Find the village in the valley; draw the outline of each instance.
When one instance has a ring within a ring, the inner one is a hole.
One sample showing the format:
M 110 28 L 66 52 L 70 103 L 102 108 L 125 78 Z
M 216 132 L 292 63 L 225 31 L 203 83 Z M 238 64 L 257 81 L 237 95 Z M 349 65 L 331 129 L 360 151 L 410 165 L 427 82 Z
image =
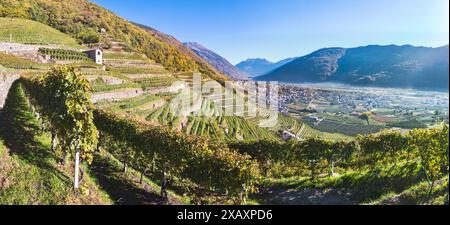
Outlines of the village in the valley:
M 444 92 L 433 92 L 399 89 L 375 88 L 362 88 L 346 86 L 332 85 L 295 85 L 283 84 L 280 89 L 280 99 L 279 108 L 282 113 L 302 119 L 314 128 L 327 132 L 340 131 L 348 135 L 353 135 L 361 133 L 371 133 L 383 129 L 398 129 L 407 130 L 417 128 L 431 127 L 442 122 L 448 122 L 449 118 L 449 94 Z

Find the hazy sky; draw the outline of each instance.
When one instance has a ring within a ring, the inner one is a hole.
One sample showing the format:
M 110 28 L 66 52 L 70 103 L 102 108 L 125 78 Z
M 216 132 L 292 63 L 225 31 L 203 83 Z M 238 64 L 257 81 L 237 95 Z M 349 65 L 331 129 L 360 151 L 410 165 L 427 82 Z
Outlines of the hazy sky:
M 295 56 L 301 56 L 324 47 L 354 47 L 372 44 L 407 44 L 436 47 L 444 45 L 449 43 L 449 0 L 125 0 L 91 0 L 129 20 L 147 25 L 174 36 L 182 42 L 196 41 L 225 57 L 234 64 L 249 58 L 266 58 L 273 61 Z

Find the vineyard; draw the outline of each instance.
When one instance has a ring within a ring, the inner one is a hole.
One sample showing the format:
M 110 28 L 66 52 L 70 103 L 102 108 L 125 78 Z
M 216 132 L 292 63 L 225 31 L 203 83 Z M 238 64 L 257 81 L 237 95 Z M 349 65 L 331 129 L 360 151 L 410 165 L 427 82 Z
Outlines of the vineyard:
M 171 74 L 144 58 L 128 53 L 137 59 L 129 60 L 121 53 L 115 53 L 113 62 L 103 72 L 99 67 L 86 64 L 72 64 L 76 69 L 62 68 L 54 70 L 45 75 L 30 72 L 20 80 L 32 110 L 43 128 L 50 136 L 48 140 L 50 152 L 58 157 L 56 164 L 74 168 L 68 173 L 73 179 L 68 182 L 82 192 L 98 192 L 88 176 L 94 175 L 100 179 L 100 185 L 114 199 L 127 193 L 127 188 L 118 193 L 106 185 L 110 182 L 105 172 L 124 182 L 132 178 L 134 183 L 128 190 L 145 190 L 154 199 L 164 204 L 231 204 L 243 204 L 247 202 L 269 204 L 284 204 L 274 190 L 268 194 L 265 190 L 295 188 L 302 195 L 301 190 L 333 188 L 345 190 L 354 189 L 349 197 L 340 201 L 352 204 L 374 204 L 386 202 L 390 192 L 401 193 L 420 192 L 420 197 L 411 200 L 418 204 L 442 201 L 442 190 L 446 189 L 444 177 L 448 170 L 445 148 L 448 144 L 448 126 L 426 130 L 415 130 L 403 135 L 390 131 L 356 137 L 341 134 L 342 129 L 349 131 L 355 129 L 339 128 L 332 130 L 313 129 L 307 122 L 279 114 L 276 127 L 260 128 L 257 124 L 271 113 L 266 109 L 256 108 L 257 117 L 224 116 L 224 112 L 232 106 L 245 100 L 240 91 L 233 93 L 226 89 L 220 89 L 228 98 L 224 105 L 212 93 L 166 92 L 162 88 L 180 80 L 192 85 L 194 73 Z M 31 69 L 42 65 L 16 57 L 4 54 L 4 67 Z M 59 55 L 61 59 L 76 59 L 76 54 L 70 51 L 54 49 L 41 49 L 41 53 Z M 297 136 L 299 140 L 282 141 L 282 134 L 285 130 Z M 106 99 L 99 99 L 94 106 L 88 100 L 91 95 L 104 94 Z M 245 116 L 254 105 L 250 101 L 242 110 Z M 124 202 L 145 203 L 143 197 L 138 199 L 130 198 Z M 76 118 L 77 123 L 66 123 L 67 118 Z M 377 191 L 364 186 L 381 186 Z M 130 93 L 119 99 L 116 93 Z M 380 178 L 372 179 L 373 174 L 380 174 Z M 400 174 L 408 167 L 408 174 Z M 389 184 L 397 181 L 395 188 Z M 66 93 L 56 96 L 50 93 Z M 204 84 L 209 79 L 201 79 Z M 150 92 L 161 89 L 155 93 Z
M 89 102 L 90 85 L 76 69 L 58 68 L 44 75 L 23 77 L 20 81 L 33 114 L 51 136 L 49 143 L 52 154 L 58 155 L 60 164 L 75 167 L 72 174 L 74 189 L 79 190 L 91 189 L 92 183 L 85 183 L 83 175 L 90 164 L 97 165 L 96 159 L 111 163 L 116 159 L 115 168 L 125 174 L 130 173 L 140 182 L 156 181 L 160 189 L 159 196 L 164 202 L 171 202 L 171 195 L 188 194 L 190 204 L 212 204 L 217 203 L 242 204 L 249 198 L 253 201 L 266 202 L 273 201 L 262 192 L 257 192 L 258 187 L 288 186 L 294 184 L 303 189 L 329 187 L 358 189 L 351 196 L 351 201 L 358 203 L 382 201 L 382 195 L 389 191 L 406 192 L 411 185 L 428 186 L 430 194 L 421 194 L 420 204 L 435 201 L 432 193 L 441 193 L 443 180 L 448 172 L 448 125 L 428 130 L 415 130 L 405 134 L 389 131 L 358 137 L 354 139 L 325 139 L 323 135 L 292 118 L 280 116 L 278 126 L 270 130 L 258 127 L 254 121 L 234 116 L 206 117 L 224 110 L 200 94 L 193 94 L 194 107 L 180 114 L 170 111 L 170 104 L 155 108 L 143 107 L 163 99 L 175 102 L 180 96 L 172 97 L 147 94 L 111 103 L 107 101 L 99 102 L 96 107 Z M 383 182 L 390 179 L 397 179 L 399 183 L 395 190 L 387 184 L 377 191 L 364 188 L 365 177 L 372 173 L 383 174 L 387 167 L 395 168 L 373 182 Z M 277 134 L 281 130 L 288 130 L 297 135 L 301 136 L 301 140 L 282 141 Z M 407 174 L 401 175 L 396 172 L 406 167 L 412 169 Z M 144 115 L 152 124 L 138 117 L 125 115 Z M 196 109 L 201 110 L 204 115 L 191 114 Z M 114 89 L 121 86 L 105 85 Z M 124 83 L 135 85 L 139 83 Z M 345 177 L 351 177 L 351 182 Z M 74 123 L 66 121 L 79 121 Z
M 103 82 L 98 82 L 100 83 L 94 83 L 92 86 L 92 91 L 95 92 L 105 92 L 123 89 L 130 89 L 141 88 L 141 85 L 136 83 L 128 83 L 112 85 L 108 84 L 104 84 Z
M 253 161 L 247 156 L 241 155 L 221 144 L 193 136 L 188 136 L 164 127 L 155 127 L 126 119 L 122 119 L 112 114 L 101 111 L 93 111 L 93 106 L 87 101 L 89 88 L 86 80 L 80 79 L 81 75 L 77 73 L 73 69 L 61 68 L 39 77 L 21 79 L 27 93 L 33 109 L 39 114 L 46 125 L 52 132 L 52 149 L 56 152 L 60 152 L 63 156 L 62 164 L 66 165 L 69 159 L 75 160 L 74 189 L 80 189 L 79 173 L 84 174 L 83 169 L 80 165 L 80 160 L 92 164 L 95 149 L 100 147 L 109 151 L 124 164 L 133 168 L 138 171 L 144 176 L 146 172 L 153 174 L 160 179 L 162 198 L 167 201 L 167 186 L 175 179 L 182 179 L 200 189 L 192 195 L 201 197 L 203 192 L 216 192 L 236 203 L 245 202 L 246 196 L 254 191 L 254 184 L 258 172 Z M 49 93 L 66 93 L 61 95 L 53 95 Z
M 49 56 L 50 58 L 54 60 L 65 61 L 89 61 L 90 59 L 83 53 L 78 51 L 62 49 L 54 49 L 44 48 L 40 48 L 38 53 Z
M 177 79 L 171 76 L 159 76 L 155 77 L 151 77 L 147 78 L 135 79 L 134 81 L 140 84 L 144 90 L 147 90 L 148 88 L 161 87 L 166 87 L 171 86 L 174 82 L 178 81 Z
M 51 135 L 46 131 L 42 125 L 42 120 L 37 118 L 27 97 L 26 90 L 21 82 L 17 82 L 11 87 L 6 104 L 1 113 L 0 120 L 0 165 L 1 163 L 0 177 L 3 183 L 0 186 L 0 204 L 37 205 L 85 204 L 88 205 L 93 204 L 100 205 L 112 203 L 107 194 L 103 192 L 89 172 L 85 171 L 83 179 L 84 184 L 80 186 L 80 192 L 89 194 L 78 195 L 73 191 L 71 178 L 73 175 L 69 167 L 64 167 L 60 166 L 60 159 L 51 149 Z
M 262 185 L 267 187 L 288 188 L 293 186 L 297 190 L 306 190 L 310 189 L 323 190 L 331 187 L 342 192 L 351 191 L 350 198 L 346 204 L 360 204 L 373 202 L 377 199 L 383 199 L 383 195 L 390 192 L 402 192 L 419 183 L 422 189 L 419 197 L 414 198 L 415 204 L 431 204 L 431 202 L 440 201 L 442 205 L 449 199 L 445 200 L 445 187 L 448 193 L 448 187 L 443 186 L 448 178 L 448 143 L 449 128 L 447 124 L 439 128 L 424 130 L 415 130 L 405 135 L 390 131 L 384 131 L 378 134 L 358 137 L 355 141 L 330 142 L 322 139 L 312 138 L 304 141 L 283 143 L 277 141 L 239 142 L 230 144 L 231 148 L 238 149 L 241 153 L 250 155 L 259 162 L 260 169 L 266 178 Z M 310 204 L 307 199 L 293 204 Z M 286 201 L 281 204 L 288 204 Z
M 0 5 L 0 71 L 6 80 L 0 80 L 2 105 L 0 109 L 0 205 L 243 205 L 247 204 L 306 205 L 448 205 L 449 147 L 448 111 L 439 106 L 449 99 L 439 97 L 431 108 L 423 101 L 419 106 L 425 108 L 423 112 L 401 107 L 408 104 L 389 96 L 394 101 L 384 102 L 383 98 L 347 90 L 337 95 L 332 90 L 293 89 L 270 109 L 266 105 L 273 100 L 266 83 L 254 87 L 250 82 L 236 82 L 230 85 L 224 83 L 228 78 L 220 73 L 205 60 L 172 37 L 130 22 L 97 5 L 84 0 L 59 1 L 39 0 L 1 0 Z M 81 51 L 87 48 L 98 48 L 103 50 L 103 65 L 97 65 Z M 308 98 L 322 99 L 308 105 Z M 417 99 L 414 94 L 404 99 Z M 264 94 L 255 97 L 253 93 Z

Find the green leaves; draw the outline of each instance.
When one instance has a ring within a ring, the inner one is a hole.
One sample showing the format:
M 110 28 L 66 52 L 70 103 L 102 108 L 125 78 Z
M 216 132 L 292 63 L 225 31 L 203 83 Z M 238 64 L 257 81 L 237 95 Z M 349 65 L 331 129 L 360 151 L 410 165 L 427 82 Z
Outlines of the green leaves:
M 49 56 L 51 59 L 63 61 L 68 60 L 85 60 L 83 61 L 91 60 L 83 53 L 78 51 L 61 49 L 54 49 L 44 48 L 40 48 L 39 51 L 39 53 Z
M 89 163 L 93 161 L 93 153 L 97 144 L 98 132 L 93 122 L 93 106 L 90 100 L 90 89 L 88 81 L 86 80 L 72 68 L 68 67 L 56 67 L 47 74 L 32 78 L 28 78 L 23 81 L 31 95 L 31 100 L 48 120 L 56 131 L 60 143 L 73 143 L 66 146 L 62 145 L 63 150 L 70 154 L 76 151 L 74 143 L 78 143 L 81 153 L 81 157 Z
M 417 129 L 410 132 L 411 141 L 410 142 L 412 147 L 414 148 L 418 155 L 421 163 L 424 169 L 425 169 L 430 180 L 435 180 L 443 175 L 443 174 L 448 173 L 449 165 L 448 157 L 449 153 L 449 129 L 448 125 L 445 125 L 441 128 L 437 128 L 425 130 L 419 130 Z
M 164 164 L 166 165 L 167 173 L 175 177 L 189 180 L 201 187 L 224 194 L 228 192 L 229 196 L 236 198 L 239 196 L 246 196 L 250 193 L 255 190 L 255 180 L 258 176 L 259 172 L 257 165 L 248 155 L 244 155 L 230 149 L 222 143 L 215 143 L 201 137 L 192 136 L 188 136 L 178 131 L 172 130 L 166 127 L 156 127 L 150 124 L 136 121 L 128 118 L 124 118 L 107 112 L 95 110 L 95 123 L 102 134 L 110 136 L 107 142 L 108 146 L 115 142 L 125 144 L 116 156 L 122 161 L 125 161 L 124 157 L 130 157 L 131 164 L 135 167 L 141 169 L 155 161 L 158 166 L 160 176 L 162 176 Z M 130 152 L 123 154 L 126 147 Z

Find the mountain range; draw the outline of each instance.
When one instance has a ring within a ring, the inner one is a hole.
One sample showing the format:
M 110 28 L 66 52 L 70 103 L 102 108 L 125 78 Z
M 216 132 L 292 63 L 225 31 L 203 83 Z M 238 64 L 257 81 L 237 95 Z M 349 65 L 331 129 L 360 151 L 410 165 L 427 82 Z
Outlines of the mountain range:
M 394 45 L 385 46 L 375 45 L 370 46 L 351 48 L 329 48 L 321 49 L 310 54 L 296 59 L 262 76 L 255 78 L 256 80 L 269 81 L 276 81 L 294 83 L 309 83 L 332 82 L 340 83 L 358 86 L 368 86 L 387 87 L 444 90 L 449 90 L 449 45 L 436 48 L 418 47 L 407 45 L 400 46 Z
M 205 60 L 216 69 L 220 72 L 232 79 L 235 80 L 249 80 L 249 77 L 244 73 L 234 66 L 228 61 L 224 58 L 216 53 L 198 43 L 194 42 L 186 42 L 188 43 L 184 43 L 184 45 L 197 54 L 197 55 Z
M 255 77 L 263 75 L 292 61 L 296 59 L 294 58 L 288 58 L 275 63 L 262 58 L 256 58 L 254 59 L 248 59 L 237 64 L 236 67 L 240 70 L 245 73 L 250 77 Z

